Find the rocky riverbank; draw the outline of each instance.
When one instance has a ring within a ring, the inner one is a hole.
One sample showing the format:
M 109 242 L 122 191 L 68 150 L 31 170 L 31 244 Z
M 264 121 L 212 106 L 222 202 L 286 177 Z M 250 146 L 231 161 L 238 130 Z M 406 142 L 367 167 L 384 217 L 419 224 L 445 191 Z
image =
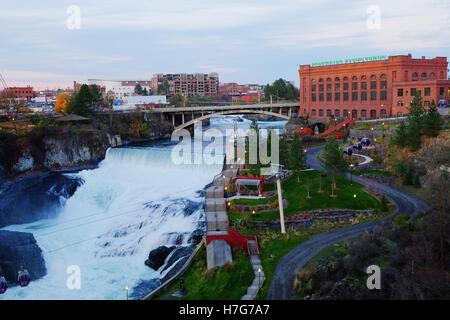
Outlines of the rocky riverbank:
M 17 280 L 17 274 L 22 268 L 26 269 L 29 273 L 32 281 L 40 278 L 46 275 L 47 271 L 41 249 L 38 246 L 34 237 L 31 233 L 16 232 L 0 230 L 0 266 L 5 277 L 10 286 L 15 284 Z

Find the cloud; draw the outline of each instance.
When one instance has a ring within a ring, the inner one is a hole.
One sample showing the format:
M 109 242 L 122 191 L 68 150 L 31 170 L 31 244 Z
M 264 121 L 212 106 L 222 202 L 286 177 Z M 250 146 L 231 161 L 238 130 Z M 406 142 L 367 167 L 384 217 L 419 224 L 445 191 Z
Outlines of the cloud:
M 450 38 L 450 18 L 449 1 L 439 1 L 433 0 L 416 2 L 408 1 L 383 1 L 374 2 L 365 2 L 351 8 L 342 8 L 336 7 L 334 13 L 322 11 L 314 16 L 303 16 L 301 22 L 302 26 L 293 26 L 292 30 L 296 31 L 275 30 L 260 37 L 268 41 L 268 45 L 287 49 L 339 47 L 343 48 L 356 47 L 390 51 L 405 50 L 414 50 L 428 48 L 442 48 L 449 47 L 449 42 L 444 40 Z M 366 24 L 369 17 L 366 9 L 373 4 L 380 8 L 381 29 L 369 29 Z
M 241 71 L 241 69 L 237 68 L 230 67 L 226 67 L 214 65 L 199 65 L 198 67 L 199 69 L 209 73 L 209 72 L 226 73 L 237 73 Z

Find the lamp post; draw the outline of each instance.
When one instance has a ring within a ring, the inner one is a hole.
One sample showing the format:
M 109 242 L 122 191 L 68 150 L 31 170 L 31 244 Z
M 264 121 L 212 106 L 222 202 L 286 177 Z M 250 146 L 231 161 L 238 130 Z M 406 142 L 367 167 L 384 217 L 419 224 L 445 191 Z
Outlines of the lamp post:
M 128 286 L 125 287 L 126 295 L 126 300 L 128 300 L 128 296 L 129 288 Z
M 259 288 L 261 288 L 261 284 L 260 279 L 262 270 L 260 269 L 262 268 L 258 268 L 257 272 L 258 270 L 259 284 Z
M 354 166 L 355 165 L 351 164 L 349 165 L 351 170 L 352 170 Z M 350 171 L 351 181 L 351 186 L 352 184 L 352 174 Z

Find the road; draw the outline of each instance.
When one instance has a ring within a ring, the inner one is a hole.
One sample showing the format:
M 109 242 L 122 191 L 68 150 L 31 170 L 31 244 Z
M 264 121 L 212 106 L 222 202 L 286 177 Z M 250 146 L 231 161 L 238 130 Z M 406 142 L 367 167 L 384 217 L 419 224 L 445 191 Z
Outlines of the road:
M 302 267 L 322 249 L 339 241 L 351 238 L 360 235 L 366 231 L 371 231 L 380 221 L 367 222 L 369 223 L 360 224 L 318 235 L 301 244 L 287 254 L 279 261 L 271 284 L 269 290 L 267 298 L 271 300 L 290 300 L 295 298 L 293 286 L 295 276 Z M 394 214 L 401 212 L 409 216 L 428 209 L 429 208 L 427 204 L 413 196 L 387 186 L 355 176 L 353 176 L 353 181 L 357 182 L 379 193 L 383 193 L 390 200 L 395 203 L 396 207 Z M 311 168 L 318 170 L 323 170 L 317 156 L 324 148 L 324 146 L 319 146 L 307 150 L 306 164 Z M 351 177 L 348 173 L 346 177 Z

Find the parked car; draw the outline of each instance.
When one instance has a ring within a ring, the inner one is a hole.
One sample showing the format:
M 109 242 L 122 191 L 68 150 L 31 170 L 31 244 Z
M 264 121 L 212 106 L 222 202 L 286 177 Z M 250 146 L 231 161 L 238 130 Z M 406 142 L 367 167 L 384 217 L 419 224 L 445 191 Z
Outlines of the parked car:
M 344 150 L 344 155 L 349 156 L 351 156 L 353 152 L 352 147 L 345 147 Z
M 362 145 L 361 142 L 357 142 L 353 144 L 353 149 L 357 151 L 362 149 Z
M 371 140 L 368 138 L 364 138 L 361 140 L 361 144 L 364 146 L 369 146 L 371 144 Z

